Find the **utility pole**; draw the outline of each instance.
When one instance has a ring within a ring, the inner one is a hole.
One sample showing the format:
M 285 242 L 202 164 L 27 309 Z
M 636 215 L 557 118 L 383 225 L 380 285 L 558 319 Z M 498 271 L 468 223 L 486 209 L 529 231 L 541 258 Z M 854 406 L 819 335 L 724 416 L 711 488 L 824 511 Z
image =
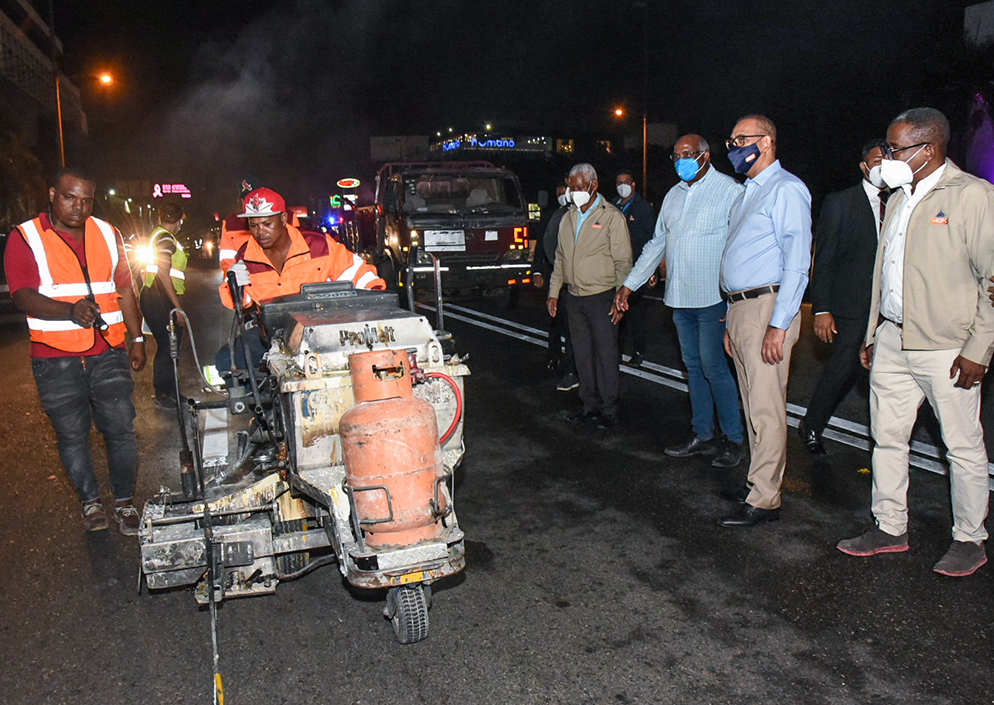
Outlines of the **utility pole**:
M 642 122 L 642 196 L 648 200 L 648 170 L 647 166 L 648 142 L 648 0 L 635 0 L 634 7 L 643 9 L 643 63 Z
M 61 80 L 58 60 L 57 43 L 54 26 L 54 0 L 48 0 L 48 18 L 47 16 L 50 44 L 50 58 L 52 66 L 54 80 L 58 128 L 60 163 L 62 167 L 66 166 L 61 97 Z

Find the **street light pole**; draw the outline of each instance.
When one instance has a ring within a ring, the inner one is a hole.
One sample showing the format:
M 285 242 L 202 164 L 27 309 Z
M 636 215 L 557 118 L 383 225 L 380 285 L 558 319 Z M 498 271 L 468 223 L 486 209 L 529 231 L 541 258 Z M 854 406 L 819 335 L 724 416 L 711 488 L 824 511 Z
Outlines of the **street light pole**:
M 648 0 L 641 0 L 635 4 L 644 10 L 643 25 L 644 32 L 643 53 L 643 88 L 642 105 L 643 109 L 642 120 L 643 124 L 642 185 L 642 196 L 648 200 L 647 156 L 648 136 L 647 122 L 648 100 L 647 96 L 648 90 Z
M 62 167 L 66 167 L 62 111 L 61 94 L 61 80 L 58 69 L 56 66 L 55 71 L 55 86 L 57 110 L 58 132 L 59 137 L 60 159 Z

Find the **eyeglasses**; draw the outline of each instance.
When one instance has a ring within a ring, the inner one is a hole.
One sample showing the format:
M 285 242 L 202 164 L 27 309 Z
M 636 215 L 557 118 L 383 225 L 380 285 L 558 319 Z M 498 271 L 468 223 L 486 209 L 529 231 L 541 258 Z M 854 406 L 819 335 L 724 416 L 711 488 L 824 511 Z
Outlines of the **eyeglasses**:
M 930 142 L 924 142 L 904 147 L 892 148 L 888 145 L 882 145 L 881 150 L 883 158 L 889 159 L 893 159 L 895 154 L 906 150 L 923 147 L 930 144 Z
M 705 152 L 699 151 L 685 151 L 679 154 L 675 153 L 671 153 L 668 157 L 674 162 L 680 159 L 696 159 Z
M 725 142 L 726 149 L 731 149 L 734 147 L 742 147 L 746 145 L 746 139 L 766 137 L 768 135 L 740 135 L 727 139 Z

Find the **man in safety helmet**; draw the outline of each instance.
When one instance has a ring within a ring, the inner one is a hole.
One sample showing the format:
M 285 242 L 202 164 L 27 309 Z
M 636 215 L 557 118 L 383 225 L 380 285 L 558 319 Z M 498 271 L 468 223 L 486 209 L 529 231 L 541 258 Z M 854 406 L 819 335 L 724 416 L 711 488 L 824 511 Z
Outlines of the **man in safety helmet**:
M 130 372 L 142 370 L 146 361 L 141 315 L 132 286 L 132 278 L 120 233 L 110 224 L 91 216 L 96 184 L 82 169 L 64 167 L 58 172 L 49 191 L 50 209 L 19 225 L 9 237 L 4 266 L 14 302 L 26 314 L 31 341 L 32 368 L 42 406 L 54 426 L 60 458 L 82 504 L 83 526 L 89 532 L 108 528 L 89 446 L 91 423 L 95 423 L 105 440 L 110 479 L 115 499 L 114 517 L 124 535 L 137 535 L 140 519 L 132 501 L 136 472 L 135 408 L 131 398 L 135 386 Z M 125 343 L 130 334 L 130 349 Z
M 153 361 L 153 383 L 155 394 L 154 407 L 163 410 L 175 410 L 178 401 L 175 397 L 175 376 L 170 355 L 168 328 L 171 309 L 182 309 L 182 297 L 185 291 L 185 272 L 188 260 L 188 254 L 176 238 L 184 220 L 184 210 L 176 203 L 165 203 L 158 210 L 158 225 L 151 235 L 149 243 L 155 259 L 145 265 L 140 298 L 141 310 L 156 342 L 157 349 Z M 178 328 L 176 333 L 179 344 L 182 340 L 182 329 Z
M 236 281 L 243 289 L 243 306 L 264 303 L 277 297 L 296 294 L 304 284 L 331 281 L 349 281 L 358 289 L 386 289 L 385 281 L 377 276 L 376 269 L 328 235 L 307 231 L 303 232 L 289 223 L 285 202 L 282 196 L 266 187 L 249 192 L 244 201 L 244 211 L 239 217 L 246 218 L 252 237 L 237 251 L 229 271 L 235 274 Z M 259 363 L 266 349 L 258 336 L 250 336 L 253 363 Z M 222 302 L 228 308 L 234 308 L 227 282 L 223 282 L 219 289 Z M 219 354 L 217 364 L 219 370 L 231 369 L 226 346 Z

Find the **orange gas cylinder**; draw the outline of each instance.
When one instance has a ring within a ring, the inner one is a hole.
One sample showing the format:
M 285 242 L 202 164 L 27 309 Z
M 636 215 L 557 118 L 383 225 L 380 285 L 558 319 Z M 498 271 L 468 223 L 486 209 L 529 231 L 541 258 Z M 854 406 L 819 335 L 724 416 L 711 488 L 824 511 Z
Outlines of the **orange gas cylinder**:
M 434 508 L 441 512 L 448 506 L 446 484 L 437 480 L 444 475 L 435 413 L 431 403 L 414 398 L 408 357 L 404 351 L 384 350 L 354 354 L 349 357 L 350 371 L 357 405 L 344 412 L 340 420 L 340 434 L 348 481 L 352 490 L 358 516 L 370 546 L 404 546 L 440 536 L 442 528 Z

